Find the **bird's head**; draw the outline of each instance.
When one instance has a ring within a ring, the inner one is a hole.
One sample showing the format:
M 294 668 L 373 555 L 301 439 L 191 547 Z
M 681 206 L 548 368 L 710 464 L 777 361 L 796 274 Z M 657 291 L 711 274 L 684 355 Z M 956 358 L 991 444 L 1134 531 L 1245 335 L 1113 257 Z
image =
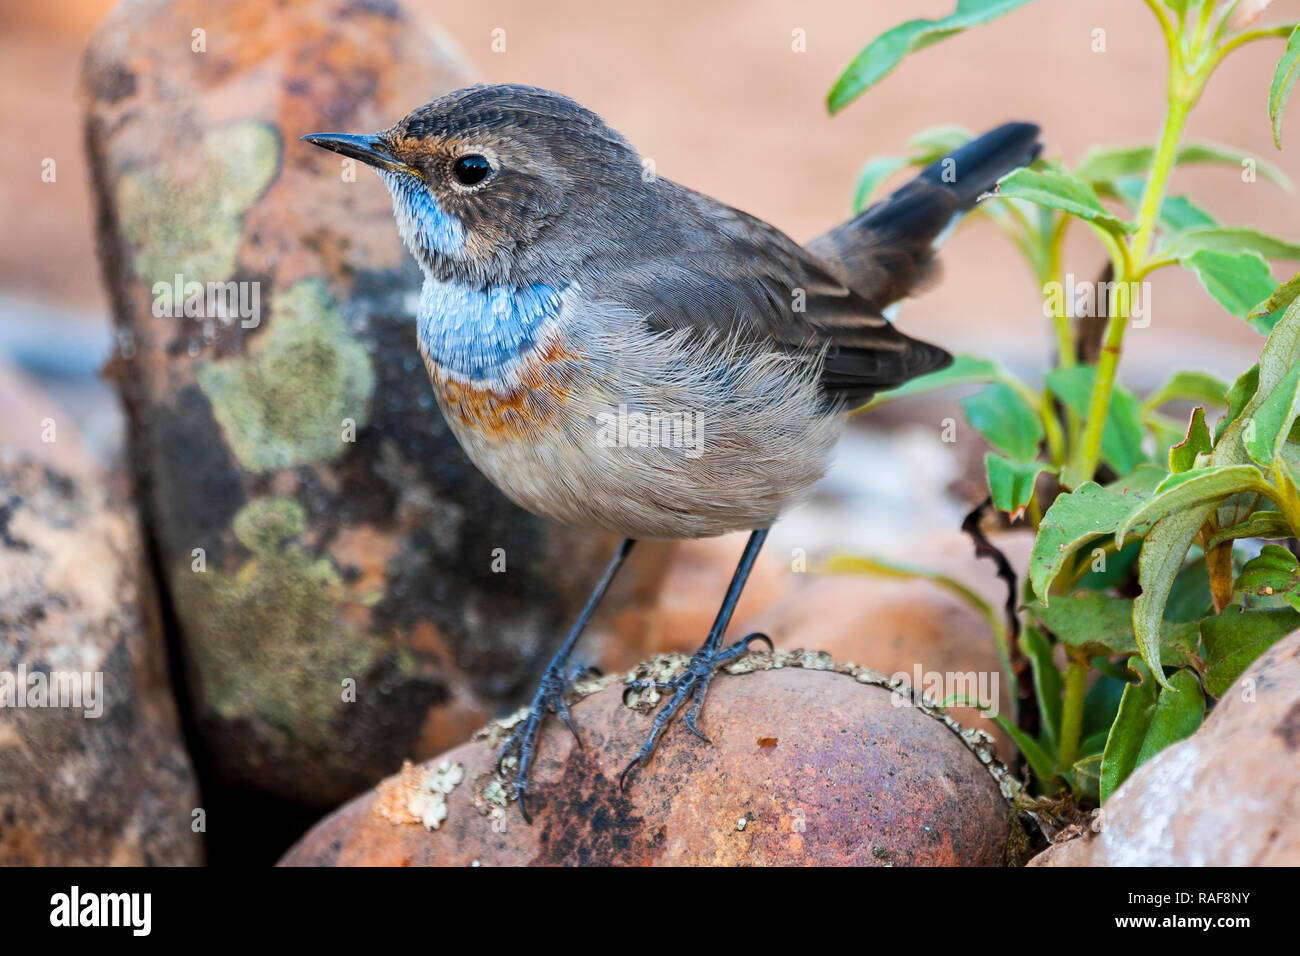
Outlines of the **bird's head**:
M 555 272 L 574 268 L 584 243 L 599 240 L 610 216 L 637 215 L 631 210 L 641 183 L 641 161 L 629 143 L 594 114 L 567 97 L 546 90 L 516 85 L 481 85 L 450 93 L 412 112 L 390 129 L 374 135 L 326 133 L 303 136 L 304 140 L 375 167 L 392 195 L 395 218 L 404 241 L 427 275 L 479 284 L 556 279 Z

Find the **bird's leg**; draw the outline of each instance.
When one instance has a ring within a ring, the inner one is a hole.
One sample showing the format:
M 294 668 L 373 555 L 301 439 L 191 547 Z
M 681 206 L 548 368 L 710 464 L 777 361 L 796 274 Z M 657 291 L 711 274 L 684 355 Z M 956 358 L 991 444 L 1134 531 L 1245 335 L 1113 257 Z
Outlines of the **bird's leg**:
M 653 689 L 673 693 L 668 703 L 656 714 L 648 738 L 620 776 L 620 786 L 625 788 L 631 771 L 647 763 L 672 719 L 690 702 L 683 721 L 688 729 L 706 743 L 710 742 L 697 726 L 697 719 L 710 683 L 717 668 L 745 654 L 754 641 L 763 641 L 772 650 L 772 641 L 764 634 L 751 634 L 724 649 L 720 644 L 745 584 L 769 530 L 765 528 L 752 532 L 705 643 L 692 657 L 685 671 L 668 681 L 633 681 L 626 685 L 624 695 L 644 689 Z
M 543 719 L 548 709 L 554 710 L 574 735 L 581 748 L 582 742 L 572 721 L 565 696 L 571 685 L 585 669 L 568 672 L 568 661 L 574 647 L 613 579 L 635 544 L 635 539 L 627 538 L 620 544 L 567 637 L 555 654 L 544 673 L 524 719 L 517 724 L 498 755 L 497 766 L 500 773 L 504 760 L 513 755 L 517 757 L 515 772 L 515 790 L 521 812 L 526 822 L 532 822 L 525 803 L 529 783 L 529 772 Z

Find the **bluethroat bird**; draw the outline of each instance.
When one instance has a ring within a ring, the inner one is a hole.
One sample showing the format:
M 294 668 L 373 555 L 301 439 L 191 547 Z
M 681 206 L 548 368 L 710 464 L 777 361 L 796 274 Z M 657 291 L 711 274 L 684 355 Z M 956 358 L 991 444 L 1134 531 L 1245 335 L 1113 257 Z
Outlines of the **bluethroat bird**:
M 571 651 L 637 539 L 683 539 L 748 529 L 750 536 L 708 637 L 680 676 L 665 682 L 632 682 L 628 691 L 653 687 L 667 696 L 642 747 L 619 778 L 648 761 L 675 714 L 702 740 L 697 718 L 714 671 L 767 636 L 755 634 L 724 648 L 723 636 L 770 525 L 823 475 L 847 413 L 878 393 L 949 364 L 948 352 L 899 332 L 883 313 L 916 288 L 932 269 L 936 240 L 1000 178 L 1038 155 L 1037 126 L 1008 123 L 966 144 L 860 215 L 802 246 L 766 222 L 647 171 L 632 144 L 593 113 L 561 94 L 519 85 L 480 85 L 441 96 L 377 135 L 313 134 L 304 140 L 375 167 L 391 194 L 398 231 L 425 275 L 418 310 L 418 342 L 440 409 L 470 459 L 514 502 L 543 517 L 624 537 L 575 624 L 550 663 L 528 710 L 501 752 L 500 769 L 514 756 L 514 788 L 526 820 L 530 770 L 544 714 L 553 710 L 577 736 L 566 702 Z

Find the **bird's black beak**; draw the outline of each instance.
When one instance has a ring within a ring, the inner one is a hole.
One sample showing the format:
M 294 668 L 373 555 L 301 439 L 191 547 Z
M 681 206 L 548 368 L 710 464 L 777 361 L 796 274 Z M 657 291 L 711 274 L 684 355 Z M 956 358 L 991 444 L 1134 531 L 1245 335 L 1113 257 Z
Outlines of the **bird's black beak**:
M 314 145 L 360 161 L 375 167 L 408 171 L 407 167 L 392 156 L 383 138 L 373 135 L 359 135 L 336 133 L 321 133 L 302 136 L 301 139 Z

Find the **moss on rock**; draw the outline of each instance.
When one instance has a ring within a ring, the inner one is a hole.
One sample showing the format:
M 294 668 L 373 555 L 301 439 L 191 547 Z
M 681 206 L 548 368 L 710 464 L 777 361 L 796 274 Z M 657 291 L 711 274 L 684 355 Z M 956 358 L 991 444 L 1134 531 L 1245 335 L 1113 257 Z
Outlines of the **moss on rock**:
M 332 458 L 344 448 L 345 422 L 350 419 L 356 429 L 365 423 L 375 378 L 366 349 L 349 330 L 324 286 L 316 280 L 303 280 L 274 297 L 270 329 L 250 345 L 248 357 L 209 362 L 198 370 L 198 383 L 212 405 L 214 415 L 240 464 L 252 472 L 265 472 Z
M 329 558 L 311 557 L 296 540 L 307 523 L 302 507 L 290 498 L 252 500 L 235 518 L 235 535 L 254 555 L 232 573 L 214 568 L 202 573 L 178 569 L 175 578 L 182 592 L 181 609 L 187 625 L 202 637 L 193 643 L 195 665 L 204 700 L 226 720 L 260 719 L 298 743 L 326 747 L 331 739 L 330 719 L 341 703 L 345 678 L 359 683 L 381 649 L 378 641 L 347 626 L 338 614 L 344 602 L 344 584 Z
M 193 281 L 222 281 L 234 273 L 240 244 L 242 216 L 274 178 L 280 160 L 280 138 L 274 129 L 262 122 L 244 121 L 209 131 L 201 139 L 197 160 L 191 152 L 177 152 L 154 168 L 125 173 L 117 184 L 116 204 L 125 236 L 134 252 L 134 269 L 137 277 L 150 284 L 170 280 L 178 273 Z

